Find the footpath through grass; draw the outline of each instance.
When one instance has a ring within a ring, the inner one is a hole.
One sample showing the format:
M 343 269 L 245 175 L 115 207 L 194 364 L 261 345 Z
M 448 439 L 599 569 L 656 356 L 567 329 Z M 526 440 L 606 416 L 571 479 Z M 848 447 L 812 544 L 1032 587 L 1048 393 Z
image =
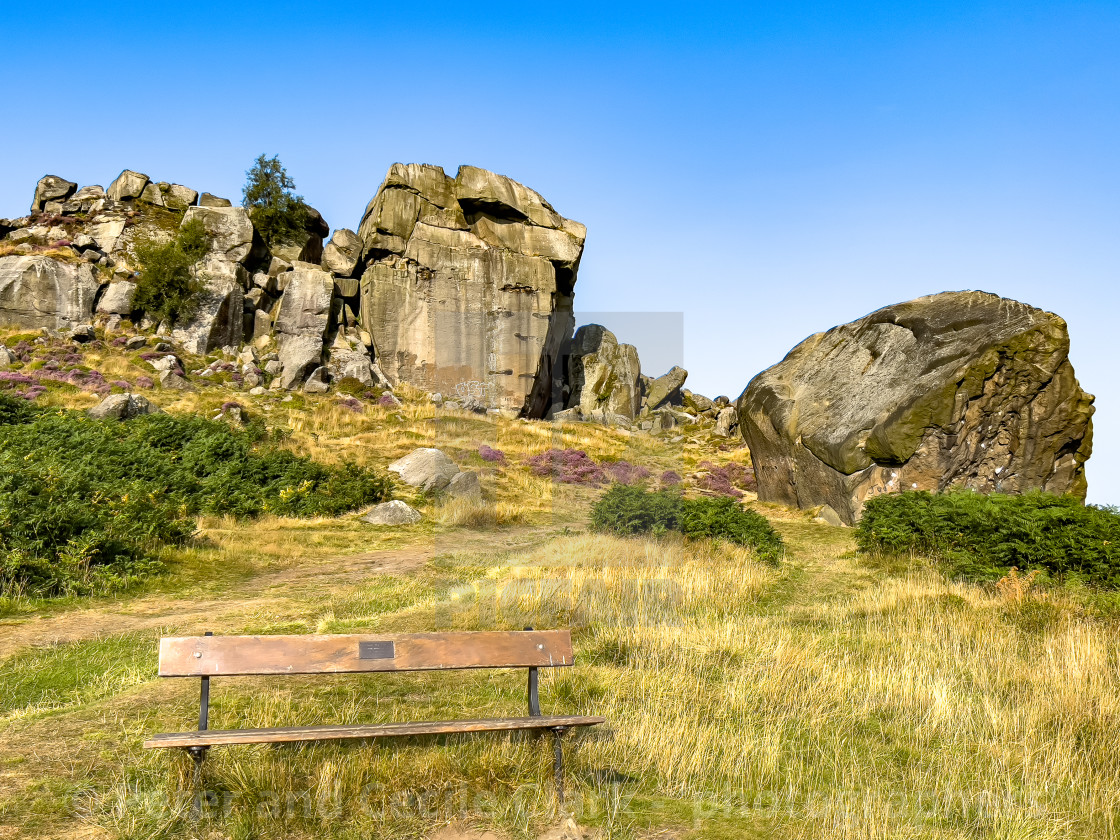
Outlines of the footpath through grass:
M 509 837 L 534 837 L 557 820 L 547 745 L 525 736 L 416 738 L 384 743 L 214 749 L 202 777 L 208 804 L 192 823 L 190 762 L 184 755 L 140 749 L 148 734 L 191 728 L 197 712 L 197 682 L 154 678 L 158 636 L 189 632 L 331 632 L 573 627 L 578 665 L 541 679 L 543 711 L 604 714 L 609 725 L 568 738 L 568 809 L 578 822 L 615 838 L 643 837 L 665 827 L 684 837 L 866 838 L 1096 838 L 1116 836 L 1120 802 L 1120 624 L 1088 598 L 1019 581 L 997 587 L 950 583 L 925 565 L 862 560 L 849 532 L 770 511 L 787 549 L 781 565 L 760 562 L 744 547 L 675 536 L 626 538 L 584 532 L 573 515 L 531 529 L 420 525 L 381 543 L 383 531 L 326 521 L 298 524 L 296 541 L 321 542 L 306 565 L 293 565 L 279 520 L 255 535 L 253 523 L 210 522 L 216 555 L 257 544 L 238 574 L 118 601 L 116 623 L 87 638 L 43 648 L 21 648 L 0 663 L 0 837 L 229 837 L 290 838 L 425 837 L 451 823 L 487 828 Z M 450 718 L 524 713 L 523 672 L 216 680 L 211 725 L 233 727 Z M 0 624 L 0 634 L 26 632 L 42 619 L 30 614 Z

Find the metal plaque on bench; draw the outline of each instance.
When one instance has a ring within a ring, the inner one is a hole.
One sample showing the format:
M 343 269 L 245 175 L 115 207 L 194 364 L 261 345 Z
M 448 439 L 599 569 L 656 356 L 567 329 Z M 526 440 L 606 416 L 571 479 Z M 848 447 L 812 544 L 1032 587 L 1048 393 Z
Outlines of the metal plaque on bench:
M 361 641 L 359 644 L 359 659 L 367 660 L 390 659 L 395 659 L 395 643 L 392 641 Z

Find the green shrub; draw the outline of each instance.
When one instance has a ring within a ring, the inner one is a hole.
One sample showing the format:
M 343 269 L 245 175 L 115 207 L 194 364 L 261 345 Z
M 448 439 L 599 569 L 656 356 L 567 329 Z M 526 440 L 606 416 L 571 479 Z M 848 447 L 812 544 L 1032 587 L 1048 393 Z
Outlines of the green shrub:
M 676 530 L 693 539 L 723 539 L 752 548 L 759 559 L 777 563 L 783 555 L 783 541 L 767 520 L 757 512 L 741 508 L 735 500 L 728 498 L 711 498 L 685 499 L 671 489 L 651 492 L 634 485 L 614 484 L 592 505 L 591 525 L 594 530 L 626 535 L 650 533 L 656 535 Z
M 680 495 L 671 491 L 649 492 L 639 486 L 615 483 L 594 504 L 591 511 L 591 527 L 595 530 L 625 535 L 648 533 L 657 534 L 679 530 L 683 500 Z
M 243 192 L 243 203 L 255 227 L 267 244 L 272 245 L 291 241 L 304 232 L 308 218 L 308 207 L 302 197 L 293 193 L 295 185 L 276 155 L 268 159 L 261 153 L 248 173 Z
M 878 496 L 866 503 L 856 534 L 858 547 L 865 552 L 923 555 L 940 562 L 951 575 L 973 579 L 999 578 L 1013 566 L 1023 571 L 1039 569 L 1054 577 L 1115 587 L 1120 585 L 1120 514 L 1116 509 L 1084 505 L 1076 498 L 1035 492 L 1016 496 L 998 494 L 984 495 L 966 491 L 932 494 L 923 490 Z
M 210 248 L 210 240 L 201 219 L 195 218 L 183 224 L 172 240 L 165 242 L 148 239 L 139 242 L 133 250 L 141 267 L 138 273 L 136 292 L 133 301 L 134 307 L 144 311 L 156 322 L 166 320 L 173 324 L 190 319 L 197 310 L 205 287 L 202 281 L 192 273 L 192 269 Z
M 265 513 L 299 516 L 332 515 L 386 498 L 390 482 L 383 476 L 353 465 L 329 467 L 274 447 L 260 425 L 241 430 L 204 418 L 151 415 L 123 422 L 93 420 L 80 413 L 34 409 L 0 393 L 0 559 L 0 589 L 47 595 L 109 591 L 157 568 L 161 547 L 183 545 L 195 532 L 194 516 L 204 513 L 250 517 Z
M 782 539 L 765 517 L 755 511 L 742 508 L 735 499 L 725 497 L 703 497 L 695 499 L 687 499 L 683 502 L 680 529 L 685 535 L 694 538 L 717 538 L 752 547 L 758 558 L 775 563 L 780 560 L 783 552 Z

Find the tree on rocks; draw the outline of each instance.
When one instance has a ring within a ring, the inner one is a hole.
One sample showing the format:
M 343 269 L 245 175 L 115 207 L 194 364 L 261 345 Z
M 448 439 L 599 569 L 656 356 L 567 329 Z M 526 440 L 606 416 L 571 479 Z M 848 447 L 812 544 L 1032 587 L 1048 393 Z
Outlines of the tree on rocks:
M 303 232 L 308 221 L 309 209 L 301 196 L 294 194 L 295 184 L 276 155 L 270 158 L 261 153 L 248 173 L 243 192 L 243 206 L 247 210 L 254 225 L 268 245 L 290 242 Z

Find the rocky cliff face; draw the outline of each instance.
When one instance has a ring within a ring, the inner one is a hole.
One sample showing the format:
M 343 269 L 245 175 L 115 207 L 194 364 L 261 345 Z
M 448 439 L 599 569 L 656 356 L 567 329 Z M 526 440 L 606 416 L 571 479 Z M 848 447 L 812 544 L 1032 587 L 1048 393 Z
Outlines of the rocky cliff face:
M 1068 358 L 1069 340 L 1065 322 L 1056 315 L 984 292 L 953 292 L 929 296 L 885 308 L 856 321 L 812 336 L 793 349 L 782 362 L 754 377 L 738 401 L 738 417 L 755 466 L 760 499 L 808 508 L 828 504 L 847 524 L 857 520 L 864 500 L 879 493 L 909 489 L 944 490 L 955 487 L 1014 493 L 1035 489 L 1085 496 L 1084 464 L 1091 452 L 1092 397 L 1080 388 Z
M 585 226 L 560 216 L 538 193 L 508 178 L 470 166 L 462 166 L 454 179 L 435 166 L 395 164 L 367 209 L 358 232 L 367 264 L 361 279 L 361 323 L 371 337 L 381 369 L 389 379 L 463 398 L 471 397 L 493 407 L 516 410 L 530 417 L 544 417 L 561 389 L 554 379 L 560 348 L 571 335 L 574 285 L 586 234 Z

